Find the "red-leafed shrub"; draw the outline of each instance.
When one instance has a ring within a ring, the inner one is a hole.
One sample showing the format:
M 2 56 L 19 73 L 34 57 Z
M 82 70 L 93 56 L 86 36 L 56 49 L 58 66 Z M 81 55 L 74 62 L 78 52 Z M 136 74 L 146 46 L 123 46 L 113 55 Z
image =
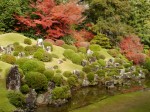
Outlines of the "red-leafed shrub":
M 144 54 L 142 53 L 143 51 L 143 46 L 140 41 L 140 38 L 136 37 L 138 36 L 133 35 L 129 36 L 128 36 L 123 39 L 120 43 L 121 52 L 124 54 L 125 54 L 125 55 L 128 59 L 132 61 L 136 64 L 139 64 L 144 62 L 145 58 Z
M 66 43 L 62 40 L 56 40 L 55 45 L 60 46 L 64 45 Z
M 90 44 L 89 42 L 79 42 L 79 41 L 74 44 L 78 47 L 83 47 L 88 48 Z
M 16 29 L 22 31 L 33 29 L 35 31 L 36 35 L 44 35 L 45 38 L 49 38 L 55 40 L 67 34 L 70 34 L 71 32 L 71 27 L 69 26 L 80 23 L 86 18 L 82 16 L 83 11 L 84 13 L 84 8 L 82 5 L 78 5 L 74 2 L 70 2 L 65 4 L 56 5 L 54 1 L 55 0 L 37 0 L 36 3 L 31 3 L 31 8 L 32 6 L 36 10 L 29 14 L 27 14 L 24 16 L 15 15 L 15 17 L 18 21 L 18 24 L 16 25 Z

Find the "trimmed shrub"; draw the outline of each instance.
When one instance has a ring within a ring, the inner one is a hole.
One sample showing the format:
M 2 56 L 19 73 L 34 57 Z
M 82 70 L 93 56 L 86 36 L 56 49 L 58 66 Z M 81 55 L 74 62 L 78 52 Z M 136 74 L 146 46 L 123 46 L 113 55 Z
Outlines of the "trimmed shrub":
M 72 56 L 70 60 L 74 63 L 80 65 L 81 65 L 81 63 L 83 59 L 79 54 L 75 53 L 74 55 L 73 53 L 73 58 Z
M 52 57 L 50 53 L 45 52 L 44 54 L 43 52 L 43 56 L 41 61 L 45 62 L 49 62 L 52 61 Z
M 133 66 L 129 63 L 127 63 L 123 64 L 124 67 L 127 68 Z
M 83 53 L 86 54 L 86 50 L 87 51 L 85 47 L 80 47 L 79 46 L 78 51 Z
M 14 51 L 19 51 L 20 52 L 24 51 L 24 47 L 20 45 L 17 45 L 14 47 Z
M 66 43 L 62 40 L 56 40 L 55 45 L 60 46 L 64 45 Z
M 67 80 L 68 83 L 70 87 L 71 87 L 75 86 L 77 82 L 75 78 L 73 77 L 69 77 Z
M 18 56 L 19 52 L 20 51 L 14 51 L 13 54 L 14 56 Z
M 51 43 L 47 41 L 45 41 L 43 42 L 45 49 L 48 45 L 49 46 L 51 47 L 51 51 L 53 51 L 53 47 Z
M 26 84 L 22 86 L 21 87 L 20 89 L 22 93 L 27 94 L 28 93 L 30 89 L 28 85 Z
M 37 92 L 41 91 L 45 91 L 47 88 L 48 82 L 46 76 L 38 72 L 31 72 L 27 73 L 25 77 L 26 83 L 27 83 L 29 87 L 34 88 Z
M 9 92 L 7 97 L 8 97 L 10 103 L 16 107 L 23 107 L 25 103 L 25 99 L 24 95 L 18 92 L 12 91 L 13 92 Z
M 44 53 L 45 52 L 43 48 L 42 49 L 41 47 L 37 49 L 36 52 L 39 52 Z
M 62 74 L 56 73 L 58 74 L 55 74 L 52 80 L 56 85 L 56 86 L 60 86 L 62 84 L 63 78 L 61 75 Z
M 14 47 L 20 45 L 19 42 L 14 42 L 13 45 Z
M 87 73 L 91 72 L 91 67 L 90 66 L 86 66 L 82 68 L 82 72 L 83 70 L 86 74 Z
M 90 82 L 94 81 L 94 74 L 95 73 L 91 72 L 87 74 L 87 77 Z
M 71 92 L 69 91 L 69 87 L 67 86 L 61 86 L 63 87 L 58 87 L 54 88 L 54 90 L 52 92 L 52 99 L 56 100 L 59 99 L 67 99 L 71 97 Z
M 59 73 L 63 72 L 59 69 L 58 69 L 54 72 Z
M 15 56 L 10 55 L 6 54 L 4 54 L 4 56 L 3 54 L 1 58 L 2 60 L 3 61 L 10 64 L 14 64 L 16 61 L 16 60 Z
M 43 53 L 41 52 L 35 52 L 33 55 L 33 57 L 41 61 L 43 57 Z
M 65 49 L 70 49 L 74 51 L 75 52 L 77 52 L 77 48 L 75 46 L 71 45 L 64 44 L 62 47 Z
M 100 51 L 102 49 L 101 46 L 100 46 L 97 44 L 91 44 L 89 47 L 90 50 L 95 51 Z
M 23 69 L 23 64 L 30 59 L 25 58 L 20 58 L 16 60 L 15 64 L 19 65 L 20 68 Z
M 58 69 L 59 68 L 58 65 L 54 65 L 53 67 L 54 69 Z
M 24 44 L 31 45 L 32 43 L 32 42 L 29 38 L 25 38 L 24 40 Z
M 26 46 L 24 49 L 24 51 L 29 53 L 31 55 L 35 52 L 35 48 L 32 46 Z
M 32 71 L 37 72 L 43 73 L 44 69 L 45 71 L 45 66 L 43 62 L 38 61 L 34 60 L 28 60 L 23 64 L 22 69 L 25 74 Z
M 74 56 L 72 55 L 76 53 L 74 51 L 70 49 L 66 49 L 63 54 L 66 58 L 70 59 Z
M 99 77 L 105 76 L 105 70 L 99 70 L 95 73 L 98 74 Z
M 63 74 L 63 76 L 67 77 L 67 78 L 72 76 L 73 74 L 72 75 L 71 71 L 64 71 Z
M 54 76 L 54 71 L 52 70 L 46 70 L 45 69 L 44 74 L 47 78 L 48 81 L 52 81 L 52 80 Z
M 99 59 L 105 59 L 106 57 L 104 55 L 100 54 L 99 57 Z
M 123 60 L 119 58 L 115 58 L 115 62 L 121 64 L 123 64 Z
M 97 62 L 103 67 L 107 66 L 106 65 L 106 62 L 102 59 L 99 59 Z

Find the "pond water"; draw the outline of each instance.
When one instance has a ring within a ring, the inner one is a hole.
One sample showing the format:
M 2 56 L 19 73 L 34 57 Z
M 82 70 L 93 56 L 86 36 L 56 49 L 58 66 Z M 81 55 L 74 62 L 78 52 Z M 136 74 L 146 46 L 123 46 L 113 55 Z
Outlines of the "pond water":
M 72 97 L 72 98 L 69 103 L 66 104 L 60 107 L 57 107 L 45 106 L 37 108 L 36 112 L 68 112 L 75 109 L 84 107 L 85 106 L 90 105 L 90 104 L 98 102 L 113 95 L 120 94 L 124 91 L 122 90 L 134 90 L 132 91 L 128 91 L 131 92 L 139 90 L 134 88 L 136 87 L 137 88 L 139 87 L 140 88 L 144 86 L 145 85 L 145 81 L 139 81 L 141 82 L 133 81 L 128 81 L 127 85 L 123 87 L 114 89 L 115 90 L 107 90 L 103 87 L 97 87 L 99 86 L 91 87 L 82 88 L 78 90 L 73 92 Z

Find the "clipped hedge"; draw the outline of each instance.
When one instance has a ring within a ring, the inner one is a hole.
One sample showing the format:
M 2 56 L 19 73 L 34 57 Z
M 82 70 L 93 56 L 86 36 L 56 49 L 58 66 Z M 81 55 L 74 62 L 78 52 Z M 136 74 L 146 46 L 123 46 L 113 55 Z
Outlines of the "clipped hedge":
M 89 47 L 90 50 L 95 51 L 100 51 L 102 49 L 100 45 L 96 44 L 91 44 Z

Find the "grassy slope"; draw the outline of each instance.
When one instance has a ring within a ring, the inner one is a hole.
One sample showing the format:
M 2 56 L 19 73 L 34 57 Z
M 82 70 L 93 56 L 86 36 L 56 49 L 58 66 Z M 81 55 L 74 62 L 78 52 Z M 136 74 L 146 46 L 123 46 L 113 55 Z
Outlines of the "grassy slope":
M 25 38 L 28 38 L 20 34 L 16 33 L 7 33 L 5 34 L 0 35 L 0 45 L 5 46 L 11 44 L 15 43 L 13 42 L 18 42 L 22 45 L 25 46 L 25 44 L 23 42 Z M 32 40 L 33 44 L 34 44 L 37 42 L 34 40 Z
M 137 92 L 125 94 L 119 95 L 112 97 L 109 98 L 94 104 L 92 104 L 86 107 L 72 111 L 70 112 L 150 112 L 150 91 L 145 91 L 143 92 Z

